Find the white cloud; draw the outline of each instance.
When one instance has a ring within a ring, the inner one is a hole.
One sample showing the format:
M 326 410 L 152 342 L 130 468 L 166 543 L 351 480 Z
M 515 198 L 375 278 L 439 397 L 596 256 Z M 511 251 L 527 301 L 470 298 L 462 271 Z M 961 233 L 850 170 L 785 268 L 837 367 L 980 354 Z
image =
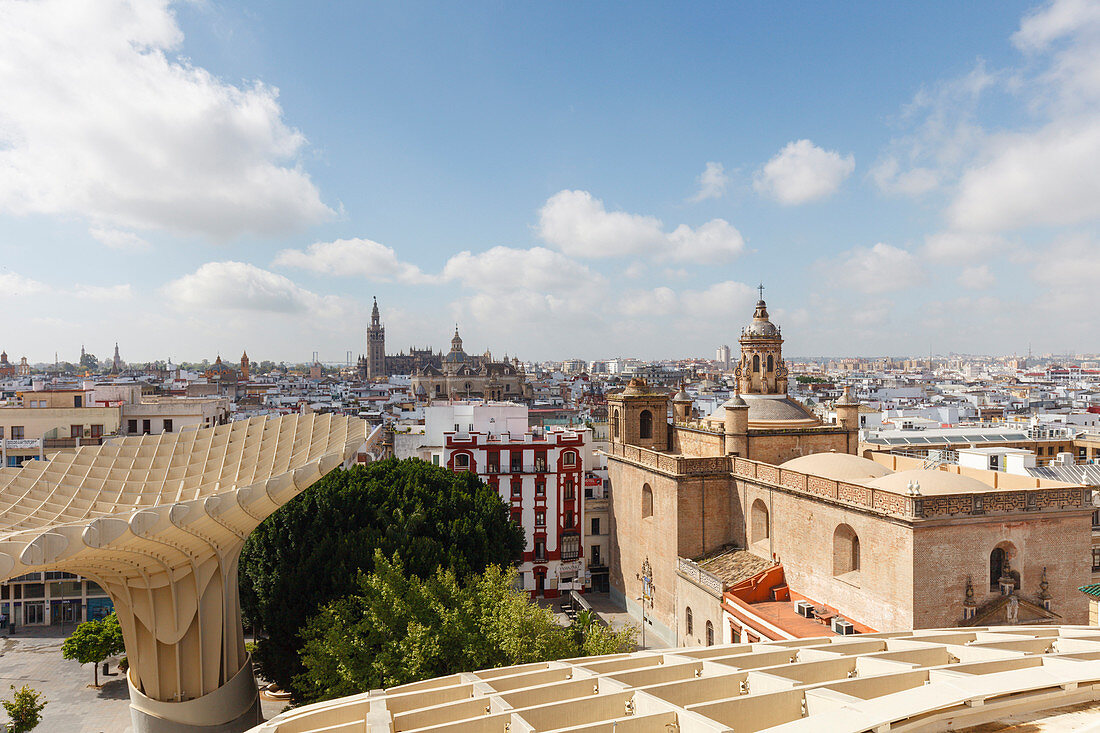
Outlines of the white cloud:
M 0 276 L 0 297 L 7 298 L 30 295 L 46 292 L 48 288 L 45 284 L 10 271 L 1 271 Z
M 453 255 L 443 267 L 442 279 L 459 282 L 469 289 L 495 293 L 513 293 L 518 290 L 552 294 L 571 293 L 587 288 L 595 288 L 603 285 L 603 278 L 585 266 L 560 253 L 539 246 L 526 250 L 498 246 L 476 255 L 466 250 Z
M 934 233 L 926 237 L 923 252 L 926 256 L 936 260 L 947 261 L 966 261 L 988 257 L 1006 251 L 1009 246 L 1002 237 L 996 234 L 968 231 L 949 231 Z
M 870 172 L 870 177 L 882 192 L 892 195 L 919 196 L 954 180 L 982 143 L 985 133 L 975 120 L 979 100 L 983 93 L 993 87 L 1002 75 L 991 73 L 980 60 L 963 76 L 922 87 L 905 107 L 896 122 L 906 131 L 893 139 Z
M 923 275 L 917 259 L 909 251 L 882 243 L 878 243 L 870 247 L 855 247 L 841 254 L 838 262 L 831 266 L 832 275 L 837 281 L 858 291 L 869 294 L 877 294 L 906 289 L 922 281 Z
M 711 285 L 704 289 L 685 290 L 679 293 L 664 285 L 648 290 L 633 290 L 624 292 L 618 299 L 618 309 L 623 315 L 633 317 L 637 316 L 654 317 L 666 316 L 687 317 L 702 322 L 709 328 L 714 319 L 727 319 L 732 316 L 736 322 L 740 318 L 746 319 L 751 315 L 756 296 L 755 289 L 743 283 L 735 281 L 722 281 Z
M 697 202 L 708 199 L 719 198 L 724 194 L 729 180 L 724 170 L 724 166 L 718 162 L 707 162 L 704 170 L 698 178 L 699 190 L 691 197 L 690 201 Z
M 606 210 L 602 201 L 582 190 L 564 190 L 550 197 L 539 213 L 538 236 L 571 257 L 593 258 L 648 254 L 660 259 L 683 261 L 698 261 L 703 258 L 710 262 L 731 260 L 743 252 L 745 244 L 741 233 L 724 219 L 714 219 L 694 229 L 686 225 L 680 225 L 671 233 L 665 232 L 661 220 L 655 217 Z
M 374 282 L 398 282 L 406 284 L 420 284 L 435 281 L 432 277 L 422 272 L 417 266 L 400 261 L 392 248 L 367 239 L 353 238 L 311 244 L 306 250 L 288 249 L 279 252 L 274 261 L 274 265 L 301 268 L 324 274 L 336 275 L 361 276 Z
M 1020 28 L 1012 37 L 1013 42 L 1022 50 L 1031 52 L 1040 51 L 1059 38 L 1077 33 L 1083 28 L 1092 27 L 1100 27 L 1100 5 L 1091 0 L 1053 0 L 1029 12 L 1021 22 Z
M 618 306 L 621 313 L 628 316 L 663 316 L 671 314 L 676 310 L 679 300 L 675 291 L 665 286 L 661 286 L 650 290 L 629 291 L 621 295 L 618 300 Z
M 1100 168 L 1095 164 L 1100 157 L 1100 116 L 1087 119 L 1053 123 L 1038 132 L 999 136 L 992 141 L 988 161 L 967 171 L 960 182 L 958 194 L 948 210 L 949 219 L 955 228 L 985 231 L 1002 231 L 1037 225 L 1069 225 L 1100 218 Z
M 996 281 L 988 265 L 983 264 L 964 268 L 956 280 L 959 286 L 967 289 L 984 290 L 993 287 Z
M 745 242 L 740 232 L 725 220 L 718 218 L 705 223 L 694 229 L 685 225 L 678 226 L 668 237 L 671 248 L 671 257 L 678 261 L 695 262 L 703 264 L 730 260 L 742 253 L 745 247 Z
M 126 251 L 137 251 L 148 249 L 150 245 L 146 240 L 134 233 L 106 227 L 92 226 L 90 230 L 92 237 L 111 249 Z
M 938 177 L 935 171 L 924 167 L 915 167 L 908 170 L 902 171 L 896 157 L 888 156 L 875 165 L 870 172 L 870 176 L 877 186 L 886 193 L 913 196 L 925 193 L 935 188 L 939 183 Z
M 83 285 L 76 285 L 71 293 L 78 298 L 96 301 L 109 302 L 119 302 L 131 300 L 133 296 L 132 288 L 128 283 L 111 286 Z
M 122 0 L 46 0 L 42 2 L 11 2 L 0 4 L 0 85 L 4 100 L 0 108 L 0 211 L 86 217 L 101 233 L 116 229 L 159 229 L 222 240 L 246 233 L 276 234 L 332 216 L 314 184 L 297 163 L 306 138 L 284 123 L 275 88 L 256 82 L 237 87 L 176 56 L 184 38 L 167 0 L 133 3 Z M 127 240 L 107 233 L 108 244 Z
M 746 284 L 734 281 L 723 281 L 712 285 L 703 290 L 688 290 L 681 294 L 681 308 L 686 314 L 696 317 L 726 321 L 730 318 L 738 324 L 751 318 L 753 304 L 757 298 L 756 289 Z
M 1100 219 L 1100 171 L 1094 163 L 1100 151 L 1100 7 L 1094 2 L 1054 0 L 1026 15 L 1012 41 L 1028 55 L 1027 64 L 1010 76 L 1007 88 L 1026 105 L 1035 121 L 1022 129 L 975 136 L 968 148 L 973 151 L 960 175 L 958 188 L 946 214 L 952 228 L 989 232 L 1004 231 L 1039 226 L 1071 226 Z
M 170 282 L 164 286 L 164 292 L 178 309 L 251 311 L 331 317 L 340 314 L 342 304 L 336 296 L 322 296 L 302 288 L 286 277 L 243 262 L 226 261 L 205 263 L 194 272 Z
M 854 170 L 855 164 L 853 155 L 843 156 L 835 151 L 828 151 L 815 145 L 809 139 L 802 139 L 788 144 L 756 173 L 753 187 L 760 193 L 788 205 L 800 204 L 828 197 L 837 191 L 842 183 Z
M 570 256 L 589 257 L 606 257 L 636 254 L 657 250 L 665 241 L 661 220 L 654 217 L 631 214 L 619 211 L 608 212 L 601 201 L 585 190 L 563 190 L 549 198 L 539 212 L 538 235 Z

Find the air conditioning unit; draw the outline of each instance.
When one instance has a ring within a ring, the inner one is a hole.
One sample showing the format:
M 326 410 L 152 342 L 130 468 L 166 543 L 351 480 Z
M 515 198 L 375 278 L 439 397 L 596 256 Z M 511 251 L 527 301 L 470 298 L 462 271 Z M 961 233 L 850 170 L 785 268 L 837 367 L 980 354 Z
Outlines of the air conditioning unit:
M 813 618 L 813 611 L 814 607 L 812 603 L 803 600 L 795 602 L 795 610 L 798 615 L 808 618 Z
M 840 635 L 849 635 L 857 633 L 852 623 L 838 617 L 833 620 L 832 628 L 834 632 Z

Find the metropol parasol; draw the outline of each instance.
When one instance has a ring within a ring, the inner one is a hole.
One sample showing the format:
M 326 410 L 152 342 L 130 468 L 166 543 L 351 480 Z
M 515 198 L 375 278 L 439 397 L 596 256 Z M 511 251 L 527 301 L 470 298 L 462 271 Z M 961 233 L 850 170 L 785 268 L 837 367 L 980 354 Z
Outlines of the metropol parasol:
M 238 559 L 244 541 L 261 521 L 304 489 L 377 443 L 381 431 L 356 418 L 312 414 L 256 418 L 198 430 L 123 438 L 25 463 L 22 468 L 0 468 L 0 580 L 40 570 L 68 571 L 96 581 L 112 598 L 122 627 L 130 668 L 127 674 L 135 733 L 238 733 L 262 722 L 257 687 L 243 639 L 238 592 Z

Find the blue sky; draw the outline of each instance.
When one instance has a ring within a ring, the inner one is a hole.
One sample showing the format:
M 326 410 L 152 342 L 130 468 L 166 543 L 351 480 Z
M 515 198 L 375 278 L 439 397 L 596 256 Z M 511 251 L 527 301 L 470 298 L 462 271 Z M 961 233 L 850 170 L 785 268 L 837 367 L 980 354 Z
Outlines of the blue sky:
M 81 343 L 103 357 L 118 340 L 126 359 L 236 357 L 244 347 L 253 358 L 336 360 L 360 351 L 372 294 L 381 300 L 391 351 L 412 344 L 445 347 L 456 321 L 470 349 L 533 359 L 712 355 L 717 344 L 734 343 L 761 281 L 793 355 L 891 354 L 1097 351 L 1098 328 L 1083 313 L 1095 306 L 1100 173 L 1100 3 L 1073 0 L 1045 3 L 867 3 L 825 7 L 755 3 L 163 3 L 0 0 L 0 297 L 14 318 L 0 346 L 34 361 L 75 358 Z

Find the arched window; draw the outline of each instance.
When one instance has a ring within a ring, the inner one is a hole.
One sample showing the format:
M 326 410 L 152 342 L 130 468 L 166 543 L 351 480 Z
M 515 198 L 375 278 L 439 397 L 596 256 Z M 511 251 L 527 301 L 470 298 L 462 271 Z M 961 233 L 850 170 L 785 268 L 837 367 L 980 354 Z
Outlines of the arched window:
M 685 616 L 686 622 L 686 636 L 693 636 L 693 615 L 691 607 L 687 607 Z
M 774 363 L 772 354 L 767 354 L 767 371 L 770 372 L 774 370 Z
M 833 537 L 833 575 L 837 576 L 860 571 L 860 545 L 858 536 L 848 524 L 841 524 L 835 529 Z
M 639 437 L 642 439 L 651 439 L 653 436 L 653 414 L 648 410 L 643 410 L 639 416 Z
M 753 503 L 750 510 L 750 543 L 756 543 L 767 540 L 770 535 L 769 513 L 767 508 L 762 500 L 756 499 Z
M 1017 567 L 1017 559 L 1015 546 L 1010 542 L 1001 542 L 993 549 L 990 555 L 990 590 L 999 591 L 1000 579 L 1006 573 L 1006 564 L 1008 577 L 1012 578 L 1015 589 L 1020 589 L 1020 574 Z
M 648 518 L 653 516 L 653 493 L 650 485 L 647 483 L 642 486 L 642 518 Z
M 758 354 L 753 354 L 753 363 L 752 372 L 760 372 L 760 358 Z
M 455 454 L 455 466 L 460 468 L 464 468 L 469 466 L 469 456 L 465 454 Z
M 612 411 L 611 428 L 612 439 L 616 441 L 619 437 L 619 412 L 617 409 Z
M 714 631 L 712 622 L 708 620 L 706 624 L 706 645 L 711 647 L 714 643 Z

